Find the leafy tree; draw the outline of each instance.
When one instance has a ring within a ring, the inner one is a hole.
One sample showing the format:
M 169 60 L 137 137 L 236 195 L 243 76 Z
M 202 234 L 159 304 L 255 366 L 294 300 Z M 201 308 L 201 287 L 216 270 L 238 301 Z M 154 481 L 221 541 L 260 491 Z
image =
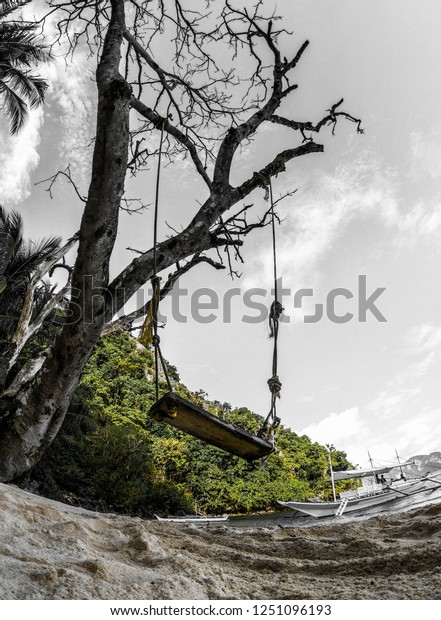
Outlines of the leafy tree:
M 313 138 L 341 118 L 354 122 L 360 132 L 360 122 L 342 109 L 343 100 L 324 107 L 329 110 L 318 120 L 303 120 L 281 115 L 282 103 L 285 111 L 296 109 L 289 103 L 297 87 L 294 73 L 309 44 L 307 40 L 297 49 L 291 49 L 289 37 L 276 15 L 264 15 L 262 1 L 249 10 L 236 8 L 228 1 L 210 4 L 211 11 L 200 12 L 193 2 L 173 1 L 153 3 L 148 0 L 77 0 L 68 4 L 63 0 L 48 0 L 49 11 L 59 13 L 59 39 L 71 41 L 74 48 L 83 42 L 96 52 L 97 117 L 90 185 L 85 199 L 77 256 L 72 275 L 72 287 L 78 294 L 70 301 L 69 316 L 46 357 L 35 364 L 23 383 L 4 393 L 0 405 L 6 413 L 0 435 L 0 481 L 11 480 L 27 471 L 35 464 L 58 433 L 79 382 L 82 371 L 98 339 L 129 298 L 157 272 L 178 265 L 162 287 L 164 296 L 179 276 L 203 262 L 220 269 L 225 266 L 205 253 L 222 249 L 229 268 L 249 232 L 266 224 L 271 212 L 252 218 L 250 207 L 241 205 L 252 193 L 267 188 L 271 178 L 286 172 L 297 158 L 323 152 L 324 146 Z M 111 280 L 109 267 L 118 230 L 119 213 L 124 203 L 126 175 L 142 173 L 148 166 L 150 150 L 143 147 L 143 138 L 156 134 L 158 140 L 161 131 L 164 136 L 163 150 L 170 161 L 188 158 L 193 168 L 196 209 L 184 229 L 159 242 L 156 253 L 151 249 L 144 251 Z M 293 140 L 288 148 L 269 156 L 264 167 L 256 171 L 252 163 L 237 186 L 231 175 L 238 151 L 266 127 L 283 127 Z M 127 328 L 147 311 L 145 305 L 118 321 Z M 89 275 L 93 273 L 93 289 L 102 295 L 94 306 Z M 240 75 L 238 57 L 247 60 L 246 75 Z M 160 36 L 174 44 L 158 45 Z M 21 429 L 26 429 L 26 442 Z M 126 296 L 117 295 L 123 289 Z
M 148 370 L 152 362 L 152 353 L 136 345 L 135 341 L 123 332 L 115 332 L 102 338 L 97 345 L 86 367 L 61 431 L 42 461 L 34 470 L 32 476 L 42 492 L 58 499 L 73 501 L 89 506 L 139 514 L 193 512 L 195 502 L 199 510 L 210 513 L 245 513 L 279 509 L 278 500 L 306 500 L 312 495 L 328 496 L 329 491 L 326 448 L 310 441 L 306 436 L 300 437 L 287 428 L 280 429 L 277 442 L 278 450 L 268 458 L 266 471 L 257 463 L 249 463 L 198 440 L 168 425 L 154 421 L 147 413 L 155 398 L 155 388 Z M 254 430 L 263 420 L 243 406 L 228 413 L 231 421 Z M 173 388 L 217 415 L 223 408 L 219 401 L 202 401 L 200 393 L 191 393 L 183 384 L 175 383 Z M 341 467 L 349 467 L 344 453 L 336 451 Z
M 49 60 L 50 56 L 43 44 L 37 40 L 35 23 L 6 19 L 13 13 L 32 0 L 1 0 L 0 5 L 0 94 L 6 114 L 9 120 L 12 135 L 17 134 L 24 125 L 28 112 L 28 108 L 34 108 L 40 106 L 43 102 L 48 85 L 46 81 L 37 75 L 30 73 L 31 68 L 35 65 Z

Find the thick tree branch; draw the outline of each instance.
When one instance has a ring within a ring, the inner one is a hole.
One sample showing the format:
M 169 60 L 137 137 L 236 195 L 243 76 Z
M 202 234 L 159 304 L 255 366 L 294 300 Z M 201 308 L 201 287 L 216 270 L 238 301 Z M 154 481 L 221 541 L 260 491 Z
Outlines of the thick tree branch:
M 130 103 L 132 108 L 133 108 L 140 114 L 154 125 L 158 129 L 164 128 L 165 132 L 172 136 L 182 145 L 187 149 L 194 163 L 197 170 L 204 180 L 207 186 L 211 189 L 212 183 L 199 157 L 195 146 L 191 139 L 176 127 L 170 123 L 168 119 L 160 116 L 159 114 L 134 97 L 132 97 Z
M 235 203 L 244 198 L 258 187 L 265 187 L 271 177 L 276 176 L 285 170 L 285 164 L 295 158 L 313 153 L 323 152 L 324 146 L 313 142 L 308 142 L 297 147 L 283 151 L 277 155 L 274 159 L 258 172 L 255 172 L 252 177 L 236 188 L 232 190 L 232 197 Z
M 272 20 L 268 21 L 266 30 L 259 25 L 257 13 L 258 4 L 252 17 L 246 9 L 242 11 L 233 8 L 227 1 L 227 7 L 232 15 L 237 15 L 243 22 L 248 23 L 248 29 L 244 32 L 234 32 L 225 17 L 226 28 L 232 38 L 244 36 L 253 56 L 258 58 L 254 49 L 253 41 L 255 37 L 264 39 L 274 58 L 273 69 L 273 80 L 271 93 L 266 103 L 246 120 L 237 126 L 229 129 L 220 147 L 216 161 L 213 179 L 213 183 L 225 189 L 229 186 L 230 171 L 234 155 L 240 144 L 251 137 L 262 123 L 270 119 L 280 104 L 283 98 L 296 89 L 298 85 L 289 85 L 284 89 L 283 81 L 289 71 L 297 65 L 310 42 L 305 41 L 291 61 L 282 60 L 280 51 L 275 41 L 277 35 L 272 32 Z M 256 72 L 260 72 L 259 65 Z
M 68 295 L 71 289 L 69 280 L 68 284 L 52 296 L 49 302 L 46 303 L 43 308 L 34 320 L 28 324 L 26 331 L 22 333 L 20 339 L 16 339 L 17 333 L 14 336 L 14 350 L 9 362 L 9 369 L 12 369 L 25 345 L 41 330 L 45 321 L 50 315 L 59 305 L 64 298 Z
M 12 340 L 15 348 L 21 350 L 26 342 L 29 338 L 28 332 L 33 310 L 33 304 L 36 287 L 45 274 L 49 272 L 70 250 L 78 240 L 80 234 L 77 233 L 72 237 L 47 260 L 42 263 L 33 273 L 25 292 L 22 310 Z M 13 361 L 17 358 L 14 354 Z
M 325 125 L 333 125 L 332 133 L 334 134 L 335 128 L 338 118 L 343 118 L 357 124 L 357 133 L 363 134 L 362 121 L 343 111 L 337 111 L 339 107 L 343 104 L 343 97 L 327 111 L 330 113 L 328 114 L 315 124 L 309 121 L 305 122 L 301 122 L 274 115 L 269 118 L 270 122 L 288 127 L 294 130 L 300 130 L 305 141 L 313 139 L 306 136 L 305 132 L 311 132 L 318 133 Z
M 179 278 L 199 264 L 204 263 L 209 265 L 218 270 L 226 269 L 223 264 L 215 261 L 209 257 L 197 254 L 182 266 L 177 263 L 177 269 L 169 275 L 164 285 L 161 287 L 160 298 L 162 300 L 172 291 L 173 287 Z M 152 300 L 148 300 L 143 306 L 132 312 L 111 322 L 104 327 L 103 335 L 120 329 L 127 331 L 131 330 L 134 322 L 138 319 L 144 317 L 147 313 Z

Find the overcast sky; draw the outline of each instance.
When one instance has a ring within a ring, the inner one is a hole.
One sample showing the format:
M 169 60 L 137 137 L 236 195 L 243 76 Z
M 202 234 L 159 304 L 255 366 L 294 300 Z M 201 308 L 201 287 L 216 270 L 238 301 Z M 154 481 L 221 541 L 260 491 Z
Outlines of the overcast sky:
M 287 28 L 294 31 L 291 53 L 308 37 L 310 45 L 295 76 L 300 88 L 290 100 L 287 113 L 300 120 L 317 121 L 333 103 L 345 97 L 344 109 L 364 121 L 365 135 L 357 135 L 353 124 L 342 122 L 333 138 L 327 131 L 319 138 L 327 150 L 292 162 L 274 184 L 275 197 L 291 189 L 299 190 L 278 207 L 284 223 L 278 228 L 279 271 L 292 294 L 282 300 L 291 323 L 280 326 L 280 377 L 284 387 L 278 409 L 283 423 L 298 433 L 345 450 L 353 463 L 366 464 L 368 449 L 376 461 L 394 460 L 395 448 L 403 458 L 440 449 L 441 297 L 440 293 L 441 177 L 441 36 L 441 6 L 438 0 L 425 0 L 424 11 L 416 0 L 284 0 L 276 3 Z M 65 183 L 56 188 L 53 201 L 39 182 L 70 163 L 82 190 L 87 188 L 95 102 L 94 63 L 79 51 L 75 64 L 56 63 L 45 69 L 51 85 L 45 108 L 34 112 L 21 135 L 9 138 L 5 121 L 1 120 L 0 147 L 0 201 L 23 214 L 27 234 L 35 238 L 52 233 L 67 237 L 78 228 L 82 207 Z M 271 343 L 266 322 L 246 324 L 241 319 L 246 310 L 241 295 L 233 296 L 231 322 L 226 323 L 220 309 L 214 322 L 202 325 L 190 318 L 185 326 L 170 317 L 170 299 L 162 308 L 169 317 L 162 339 L 163 355 L 178 367 L 182 380 L 192 389 L 204 389 L 211 398 L 250 408 L 265 416 L 270 405 L 266 382 L 271 373 Z M 251 287 L 271 288 L 270 231 L 266 229 L 247 239 L 241 280 L 231 281 L 226 272 L 215 272 L 202 265 L 180 283 L 192 293 L 199 287 L 211 287 L 222 299 L 228 289 L 239 286 L 242 294 Z M 166 221 L 176 227 L 186 224 L 205 195 L 189 164 L 163 169 L 160 235 L 167 234 Z M 139 216 L 123 214 L 112 266 L 114 273 L 134 257 L 126 247 L 148 248 L 151 244 L 152 211 Z M 236 158 L 234 175 L 239 179 L 262 166 L 282 146 L 298 143 L 294 134 L 271 129 Z M 353 312 L 354 318 L 345 324 L 332 323 L 326 316 L 318 323 L 304 323 L 302 319 L 336 287 L 346 288 L 355 295 L 352 300 L 338 299 L 336 313 Z M 357 321 L 358 275 L 366 275 L 368 296 L 381 286 L 386 289 L 376 304 L 388 322 L 380 322 L 368 312 L 366 323 Z M 130 184 L 131 193 L 151 203 L 154 198 L 150 177 Z M 314 296 L 301 309 L 294 309 L 293 293 L 300 288 L 313 288 Z M 258 209 L 264 208 L 263 191 L 252 196 Z M 182 312 L 188 311 L 188 299 L 182 300 Z

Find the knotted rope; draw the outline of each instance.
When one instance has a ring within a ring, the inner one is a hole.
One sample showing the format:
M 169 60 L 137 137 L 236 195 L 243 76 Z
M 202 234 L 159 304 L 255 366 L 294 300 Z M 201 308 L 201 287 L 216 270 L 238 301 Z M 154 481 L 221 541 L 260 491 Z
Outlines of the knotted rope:
M 159 206 L 159 197 L 161 166 L 162 152 L 164 137 L 164 127 L 167 119 L 164 119 L 161 126 L 160 140 L 155 192 L 153 254 L 153 274 L 151 278 L 152 290 L 152 296 L 138 341 L 142 344 L 147 347 L 152 344 L 154 348 L 155 370 L 155 378 L 156 400 L 159 400 L 159 364 L 161 365 L 169 390 L 172 391 L 171 383 L 167 371 L 167 367 L 160 348 L 160 338 L 158 334 L 158 314 L 161 291 L 160 284 L 161 279 L 157 274 L 157 237 Z

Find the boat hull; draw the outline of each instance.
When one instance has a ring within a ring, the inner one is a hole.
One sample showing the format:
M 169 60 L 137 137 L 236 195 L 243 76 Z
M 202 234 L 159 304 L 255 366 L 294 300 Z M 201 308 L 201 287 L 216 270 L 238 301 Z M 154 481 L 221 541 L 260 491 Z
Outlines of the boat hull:
M 223 516 L 216 516 L 210 517 L 198 516 L 176 517 L 170 517 L 162 518 L 155 514 L 156 519 L 161 522 L 176 523 L 181 523 L 212 524 L 225 522 L 229 519 L 229 515 Z
M 365 510 L 396 500 L 419 493 L 427 488 L 424 482 L 419 481 L 415 482 L 402 483 L 394 488 L 388 488 L 381 493 L 360 497 L 349 498 L 342 514 Z M 342 500 L 329 502 L 301 502 L 291 501 L 285 502 L 279 501 L 278 503 L 286 507 L 317 518 L 333 516 L 336 516 L 342 504 Z

